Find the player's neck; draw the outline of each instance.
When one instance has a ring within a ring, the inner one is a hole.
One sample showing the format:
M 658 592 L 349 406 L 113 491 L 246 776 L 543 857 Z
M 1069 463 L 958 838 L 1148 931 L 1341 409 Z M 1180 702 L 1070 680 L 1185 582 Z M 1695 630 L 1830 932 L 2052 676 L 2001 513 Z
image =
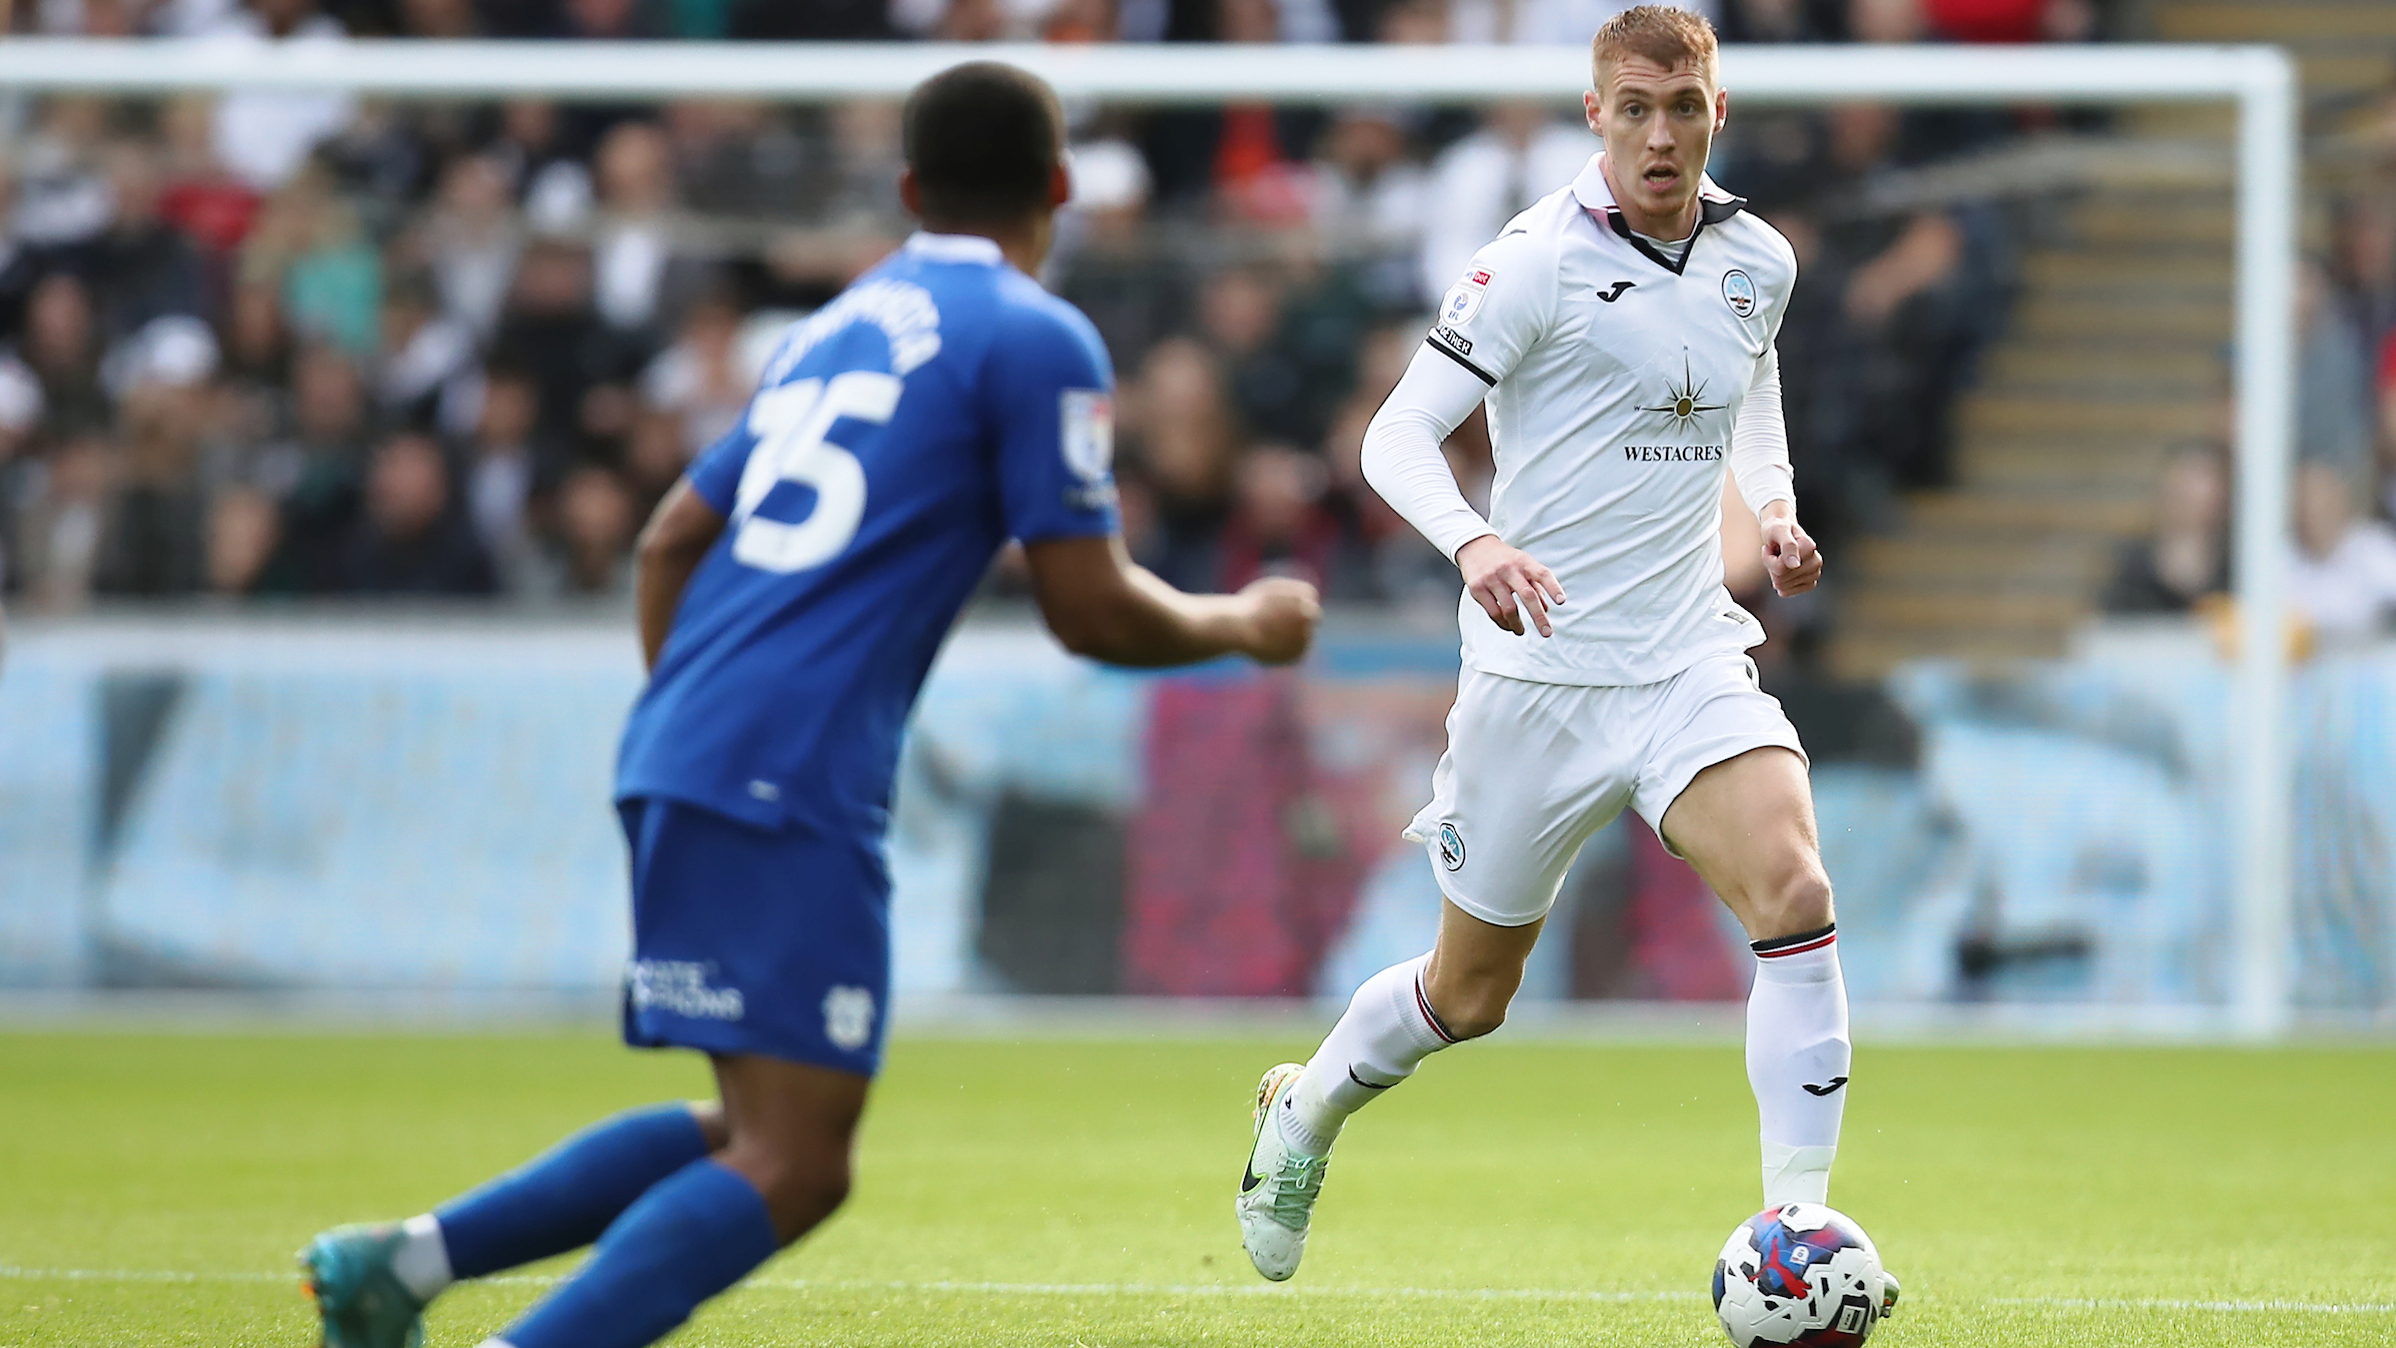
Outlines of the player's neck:
M 929 233 L 986 238 L 997 244 L 1007 262 L 1027 274 L 1036 276 L 1048 253 L 1053 235 L 1053 217 L 1039 216 L 1008 225 L 972 223 L 921 221 L 922 228 Z
M 1606 184 L 1625 223 L 1633 232 L 1658 241 L 1675 243 L 1689 239 L 1695 233 L 1701 208 L 1699 194 L 1693 191 L 1682 205 L 1669 212 L 1653 213 L 1639 207 L 1616 180 L 1611 156 L 1600 161 Z

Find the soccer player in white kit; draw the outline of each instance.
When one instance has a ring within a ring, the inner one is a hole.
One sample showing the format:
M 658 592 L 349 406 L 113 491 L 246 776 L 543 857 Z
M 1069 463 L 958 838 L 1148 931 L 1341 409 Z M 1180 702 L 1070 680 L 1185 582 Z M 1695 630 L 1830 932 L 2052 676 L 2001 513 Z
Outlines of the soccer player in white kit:
M 1789 243 L 1703 174 L 1729 103 L 1716 78 L 1716 36 L 1701 16 L 1647 4 L 1613 18 L 1595 36 L 1587 121 L 1604 146 L 1570 185 L 1530 206 L 1475 256 L 1365 438 L 1364 467 L 1372 486 L 1462 570 L 1463 669 L 1433 796 L 1405 835 L 1426 845 L 1445 900 L 1434 950 L 1368 978 L 1310 1062 L 1272 1068 L 1258 1088 L 1255 1140 L 1237 1206 L 1247 1253 L 1267 1279 L 1295 1273 L 1333 1142 L 1350 1114 L 1408 1077 L 1428 1055 L 1498 1028 L 1567 869 L 1585 841 L 1629 805 L 1701 874 L 1742 923 L 1756 956 L 1745 1055 L 1759 1109 L 1765 1205 L 1825 1200 L 1850 1068 L 1848 1017 L 1828 881 L 1820 859 L 1803 747 L 1745 653 L 1765 635 L 1726 592 L 1719 536 L 1725 464 L 1761 526 L 1766 571 L 1782 596 L 1813 589 L 1823 560 L 1796 519 L 1774 342 L 1797 270 Z M 1489 520 L 1462 496 L 1438 446 L 1484 400 L 1497 459 Z

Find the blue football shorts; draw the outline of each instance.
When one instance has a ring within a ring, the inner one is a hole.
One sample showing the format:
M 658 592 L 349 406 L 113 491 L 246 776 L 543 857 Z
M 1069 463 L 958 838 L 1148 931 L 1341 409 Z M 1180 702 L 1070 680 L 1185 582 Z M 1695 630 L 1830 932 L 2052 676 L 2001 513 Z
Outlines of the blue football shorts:
M 879 1068 L 886 1031 L 890 958 L 888 877 L 879 846 L 869 840 L 834 838 L 799 824 L 765 830 L 698 807 L 664 799 L 634 799 L 618 803 L 631 858 L 634 950 L 624 989 L 623 1024 L 626 1042 L 639 1047 L 680 1046 L 715 1054 L 753 1054 L 873 1077 Z

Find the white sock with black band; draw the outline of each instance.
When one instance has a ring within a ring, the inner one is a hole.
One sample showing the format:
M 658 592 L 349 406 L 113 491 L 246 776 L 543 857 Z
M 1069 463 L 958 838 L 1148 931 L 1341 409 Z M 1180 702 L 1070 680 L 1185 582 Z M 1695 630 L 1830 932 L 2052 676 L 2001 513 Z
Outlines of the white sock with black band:
M 1757 966 L 1748 1006 L 1746 1057 L 1749 1077 L 1758 1105 L 1765 1204 L 1769 1208 L 1791 1202 L 1826 1203 L 1831 1168 L 1837 1146 L 1851 1063 L 1848 1008 L 1833 925 L 1816 931 L 1752 943 Z
M 1293 1148 L 1316 1156 L 1327 1151 L 1349 1115 L 1412 1074 L 1423 1058 L 1458 1041 L 1439 1023 L 1422 990 L 1422 976 L 1430 958 L 1428 954 L 1381 971 L 1361 984 L 1349 1006 L 1308 1063 L 1297 1086 L 1285 1093 L 1281 1121 L 1282 1136 Z

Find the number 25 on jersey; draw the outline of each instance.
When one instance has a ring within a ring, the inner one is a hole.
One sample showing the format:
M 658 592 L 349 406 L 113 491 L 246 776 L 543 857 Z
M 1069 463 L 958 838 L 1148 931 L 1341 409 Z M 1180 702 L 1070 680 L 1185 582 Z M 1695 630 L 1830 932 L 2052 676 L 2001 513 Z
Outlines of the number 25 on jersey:
M 818 566 L 838 555 L 857 533 L 866 502 L 866 477 L 855 454 L 826 438 L 834 423 L 845 417 L 876 425 L 887 423 L 894 414 L 904 385 L 898 376 L 874 371 L 850 371 L 825 379 L 809 378 L 760 392 L 752 402 L 747 425 L 757 442 L 744 467 L 735 498 L 733 555 L 736 560 L 765 571 L 788 574 Z M 815 504 L 805 519 L 792 523 L 757 517 L 755 511 L 777 484 L 785 481 L 808 487 L 815 493 Z

